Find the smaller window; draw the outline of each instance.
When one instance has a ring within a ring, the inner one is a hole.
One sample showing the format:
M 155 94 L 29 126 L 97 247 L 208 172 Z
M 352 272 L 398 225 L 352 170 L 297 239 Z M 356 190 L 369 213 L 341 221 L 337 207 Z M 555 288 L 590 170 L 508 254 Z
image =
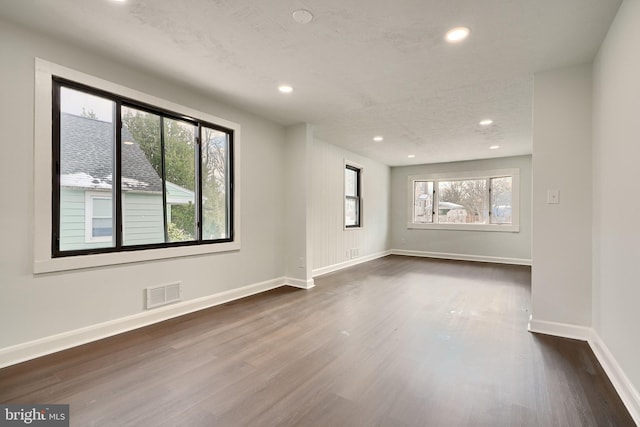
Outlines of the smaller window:
M 513 197 L 512 184 L 513 179 L 510 175 L 506 177 L 492 178 L 490 187 L 491 195 L 491 208 L 490 215 L 492 224 L 510 224 L 513 222 L 512 217 L 512 201 Z
M 422 224 L 433 223 L 434 213 L 433 204 L 435 193 L 433 181 L 415 181 L 414 188 L 414 199 L 413 222 L 414 223 Z
M 357 228 L 361 227 L 361 168 L 348 164 L 345 167 L 345 228 Z
M 110 245 L 113 239 L 113 215 L 112 198 L 109 196 L 86 193 L 87 206 L 85 214 L 85 240 L 87 243 L 100 242 L 106 242 Z

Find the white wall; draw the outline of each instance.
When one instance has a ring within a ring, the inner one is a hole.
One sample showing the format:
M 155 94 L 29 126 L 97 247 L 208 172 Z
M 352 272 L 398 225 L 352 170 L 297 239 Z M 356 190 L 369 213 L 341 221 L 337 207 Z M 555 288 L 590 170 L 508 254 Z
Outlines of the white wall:
M 637 195 L 640 181 L 640 54 L 640 1 L 628 0 L 622 4 L 594 63 L 593 142 L 593 244 L 593 304 L 594 326 L 603 341 L 624 371 L 636 390 L 640 390 L 640 336 L 638 329 L 640 322 L 640 311 L 637 306 L 640 301 L 640 223 L 637 216 L 640 211 L 640 199 Z
M 312 250 L 310 232 L 310 210 L 311 178 L 308 172 L 311 167 L 311 153 L 313 141 L 313 128 L 307 124 L 299 124 L 288 127 L 286 131 L 285 202 L 286 244 L 285 252 L 286 262 L 286 274 L 296 286 L 305 288 L 313 285 L 311 270 L 311 254 Z
M 312 179 L 311 203 L 312 209 L 312 219 L 311 230 L 313 242 L 313 269 L 315 273 L 325 271 L 327 267 L 338 266 L 346 262 L 355 261 L 347 256 L 347 251 L 354 248 L 359 250 L 358 258 L 364 258 L 380 254 L 388 249 L 389 207 L 389 197 L 390 167 L 350 152 L 333 145 L 316 139 L 313 144 Z M 362 167 L 362 197 L 363 209 L 362 228 L 344 230 L 344 173 L 345 161 L 356 163 Z
M 2 216 L 0 223 L 0 326 L 0 349 L 48 336 L 137 314 L 143 313 L 143 290 L 146 286 L 177 281 L 183 281 L 185 301 L 284 276 L 284 208 L 285 132 L 281 126 L 216 102 L 188 88 L 114 62 L 88 51 L 62 43 L 0 20 L 0 94 L 0 142 L 2 149 L 0 160 L 0 178 L 4 184 L 0 210 Z M 33 276 L 33 247 L 34 171 L 33 167 L 34 57 L 43 59 L 238 123 L 242 126 L 241 180 L 242 184 L 242 249 L 238 252 L 197 256 Z
M 591 65 L 580 66 L 537 73 L 534 79 L 533 158 L 532 314 L 534 321 L 553 322 L 586 326 L 591 326 L 591 116 L 591 94 L 592 80 Z M 548 189 L 557 189 L 560 193 L 560 204 L 547 204 L 547 193 Z
M 394 250 L 422 252 L 457 256 L 468 259 L 499 258 L 525 263 L 531 260 L 531 155 L 514 157 L 401 167 L 392 167 L 391 178 L 391 246 Z M 478 231 L 407 229 L 408 194 L 408 179 L 409 175 L 457 172 L 467 172 L 510 168 L 520 168 L 520 233 Z

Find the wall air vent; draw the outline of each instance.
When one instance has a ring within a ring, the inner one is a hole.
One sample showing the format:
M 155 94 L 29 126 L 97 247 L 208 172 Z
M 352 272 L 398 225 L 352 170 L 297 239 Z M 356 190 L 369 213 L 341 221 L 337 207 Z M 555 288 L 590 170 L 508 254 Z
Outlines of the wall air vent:
M 146 308 L 149 309 L 168 304 L 182 300 L 181 299 L 181 282 L 177 282 L 171 284 L 154 286 L 146 288 Z

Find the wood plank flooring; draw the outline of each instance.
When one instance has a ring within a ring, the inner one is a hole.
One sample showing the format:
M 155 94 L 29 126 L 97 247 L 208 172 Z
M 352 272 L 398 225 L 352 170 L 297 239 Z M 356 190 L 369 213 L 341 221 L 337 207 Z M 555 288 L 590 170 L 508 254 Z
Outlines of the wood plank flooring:
M 589 426 L 635 426 L 632 420 L 586 343 L 530 333 L 526 329 L 530 304 L 530 268 L 522 267 L 391 256 L 316 278 L 316 287 L 308 291 L 282 288 L 0 370 L 0 403 L 67 403 L 71 405 L 71 425 L 76 426 Z

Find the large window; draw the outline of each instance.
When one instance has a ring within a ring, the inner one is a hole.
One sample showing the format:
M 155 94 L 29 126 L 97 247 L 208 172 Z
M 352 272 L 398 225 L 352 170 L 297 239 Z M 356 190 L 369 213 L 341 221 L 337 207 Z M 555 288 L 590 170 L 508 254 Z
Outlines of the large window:
M 519 171 L 515 169 L 451 174 L 414 175 L 409 177 L 409 228 L 478 230 L 487 231 L 519 231 L 518 215 L 519 193 L 518 185 Z
M 234 130 L 229 128 L 65 79 L 52 77 L 53 125 L 53 175 L 52 256 L 56 257 L 231 242 L 234 238 L 233 209 L 233 176 Z
M 361 209 L 362 205 L 361 200 L 361 168 L 348 163 L 345 167 L 345 201 L 344 218 L 345 228 L 357 228 L 361 227 Z

